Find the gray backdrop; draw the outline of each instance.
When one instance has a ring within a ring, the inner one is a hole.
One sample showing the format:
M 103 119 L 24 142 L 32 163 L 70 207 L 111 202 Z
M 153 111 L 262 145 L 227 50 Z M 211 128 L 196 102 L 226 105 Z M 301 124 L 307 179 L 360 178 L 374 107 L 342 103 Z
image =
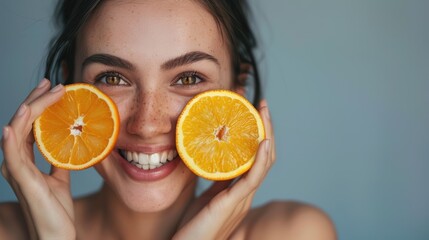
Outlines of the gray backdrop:
M 262 61 L 262 72 L 267 84 L 265 90 L 276 129 L 278 160 L 253 201 L 255 206 L 274 199 L 294 199 L 318 205 L 332 217 L 336 225 L 340 239 L 429 239 L 429 126 L 429 0 L 266 0 L 262 1 L 252 0 L 253 6 L 257 11 L 257 23 L 264 53 L 259 56 Z M 53 30 L 51 18 L 53 0 L 31 0 L 8 1 L 3 0 L 0 4 L 0 24 L 1 28 L 0 47 L 0 71 L 2 75 L 0 94 L 0 124 L 5 125 L 28 92 L 36 85 L 41 75 L 41 60 Z M 78 196 L 92 191 L 100 186 L 100 177 L 92 169 L 72 174 L 72 194 Z M 15 196 L 2 177 L 0 183 L 0 201 L 14 200 Z M 37 163 L 45 172 L 49 168 L 43 159 L 37 154 Z

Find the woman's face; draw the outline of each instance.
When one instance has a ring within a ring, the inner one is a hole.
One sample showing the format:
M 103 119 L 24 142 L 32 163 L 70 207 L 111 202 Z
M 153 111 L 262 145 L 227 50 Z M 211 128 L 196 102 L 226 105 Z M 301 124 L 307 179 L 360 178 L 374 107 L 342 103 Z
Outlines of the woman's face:
M 84 27 L 78 38 L 75 71 L 76 81 L 90 82 L 106 93 L 116 102 L 120 113 L 121 127 L 116 147 L 109 157 L 96 166 L 97 171 L 101 174 L 109 186 L 128 206 L 137 211 L 157 211 L 165 209 L 182 197 L 189 196 L 194 190 L 196 178 L 185 166 L 177 155 L 175 147 L 175 127 L 178 116 L 189 99 L 196 94 L 211 89 L 233 89 L 231 63 L 227 45 L 222 37 L 214 18 L 197 1 L 186 1 L 168 0 L 166 1 L 105 1 L 95 12 Z

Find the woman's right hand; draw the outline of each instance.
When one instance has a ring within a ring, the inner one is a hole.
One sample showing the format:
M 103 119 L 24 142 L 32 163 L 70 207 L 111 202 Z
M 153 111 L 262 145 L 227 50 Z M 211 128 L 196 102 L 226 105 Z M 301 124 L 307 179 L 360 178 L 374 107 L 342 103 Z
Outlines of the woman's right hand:
M 49 106 L 59 100 L 64 93 L 64 87 L 59 85 L 49 91 L 50 87 L 50 82 L 44 78 L 37 87 L 29 95 L 21 105 L 10 121 L 8 125 L 3 128 L 2 147 L 4 159 L 1 169 L 3 175 L 6 179 L 13 189 L 18 199 L 26 219 L 29 234 L 32 239 L 75 239 L 76 233 L 74 223 L 74 214 L 73 203 L 70 191 L 70 176 L 69 171 L 52 166 L 49 174 L 42 173 L 36 166 L 34 162 L 34 153 L 33 151 L 34 139 L 32 131 L 32 125 L 35 119 Z

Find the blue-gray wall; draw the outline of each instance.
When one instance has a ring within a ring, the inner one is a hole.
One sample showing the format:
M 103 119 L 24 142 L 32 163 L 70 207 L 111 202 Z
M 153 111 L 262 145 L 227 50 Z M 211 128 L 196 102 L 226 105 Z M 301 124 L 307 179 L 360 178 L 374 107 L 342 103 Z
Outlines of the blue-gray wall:
M 266 0 L 262 1 L 252 0 L 253 6 L 257 11 L 257 23 L 264 50 L 262 72 L 267 84 L 265 90 L 275 124 L 278 155 L 278 161 L 255 197 L 254 206 L 273 199 L 293 199 L 307 202 L 320 206 L 333 218 L 341 239 L 359 240 L 364 239 L 429 239 L 429 111 L 429 1 L 420 0 Z M 0 124 L 5 125 L 19 104 L 41 76 L 40 62 L 52 32 L 51 16 L 53 0 L 21 1 L 2 1 L 0 19 L 1 32 L 0 43 L 0 71 L 2 75 L 0 91 Z M 76 196 L 90 192 L 99 186 L 100 180 L 96 173 L 91 169 L 72 174 L 72 192 Z M 16 199 L 6 182 L 0 179 L 0 201 Z M 37 163 L 44 171 L 48 171 L 48 165 L 37 155 Z

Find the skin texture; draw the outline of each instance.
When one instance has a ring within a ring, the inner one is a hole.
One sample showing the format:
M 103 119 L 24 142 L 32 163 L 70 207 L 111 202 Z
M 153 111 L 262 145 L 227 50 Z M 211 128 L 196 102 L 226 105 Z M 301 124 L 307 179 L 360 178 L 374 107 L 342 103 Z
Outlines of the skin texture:
M 82 81 L 92 83 L 111 96 L 116 103 L 120 112 L 121 126 L 118 142 L 119 149 L 150 153 L 175 147 L 175 123 L 181 110 L 192 96 L 204 90 L 223 88 L 230 89 L 232 85 L 229 55 L 219 33 L 213 18 L 197 4 L 191 2 L 181 3 L 177 9 L 166 2 L 124 3 L 106 2 L 84 28 L 78 42 L 79 50 L 76 61 L 76 66 L 81 66 L 83 61 L 91 55 L 103 53 L 115 56 L 126 60 L 134 66 L 132 70 L 95 63 L 76 68 L 75 76 L 79 76 Z M 96 167 L 106 181 L 133 210 L 142 211 L 153 211 L 162 210 L 171 205 L 183 191 L 185 187 L 193 185 L 195 177 L 181 162 L 177 170 L 166 178 L 156 182 L 142 182 L 136 183 L 118 172 L 120 168 L 113 153 L 109 158 Z M 219 65 L 208 59 L 166 70 L 162 67 L 166 62 L 194 51 L 203 52 L 218 59 Z M 206 76 L 206 80 L 194 86 L 174 85 L 177 77 L 184 72 L 198 71 Z M 97 82 L 95 77 L 104 71 L 116 71 L 124 76 L 123 85 L 113 86 Z M 189 12 L 193 13 L 195 17 L 189 17 Z M 142 198 L 146 204 L 140 204 Z M 129 22 L 136 23 L 132 26 Z
M 104 180 L 103 188 L 93 194 L 79 199 L 71 199 L 69 171 L 53 168 L 50 174 L 42 174 L 34 164 L 31 130 L 31 123 L 45 108 L 59 99 L 65 91 L 61 85 L 49 92 L 49 81 L 43 80 L 29 95 L 3 131 L 2 146 L 5 160 L 2 166 L 2 173 L 18 196 L 19 203 L 0 204 L 0 239 L 27 239 L 31 238 L 52 239 L 261 239 L 335 239 L 335 231 L 332 223 L 322 211 L 307 204 L 281 201 L 273 202 L 255 209 L 249 209 L 255 193 L 275 161 L 275 142 L 267 102 L 262 100 L 260 110 L 268 137 L 260 145 L 254 166 L 236 182 L 216 182 L 198 198 L 194 195 L 197 177 L 188 170 L 180 160 L 172 171 L 159 177 L 154 173 L 144 180 L 137 180 L 125 172 L 123 166 L 124 159 L 119 152 L 123 150 L 150 154 L 175 148 L 175 126 L 178 115 L 189 99 L 197 93 L 211 89 L 229 89 L 244 94 L 244 90 L 234 88 L 229 49 L 211 14 L 195 1 L 107 1 L 102 4 L 87 22 L 78 37 L 76 57 L 75 81 L 92 83 L 113 98 L 120 112 L 121 128 L 116 148 L 109 157 L 95 167 Z M 193 52 L 195 61 L 172 64 L 176 59 Z M 100 54 L 109 61 L 99 59 Z M 185 84 L 190 78 L 191 84 Z

